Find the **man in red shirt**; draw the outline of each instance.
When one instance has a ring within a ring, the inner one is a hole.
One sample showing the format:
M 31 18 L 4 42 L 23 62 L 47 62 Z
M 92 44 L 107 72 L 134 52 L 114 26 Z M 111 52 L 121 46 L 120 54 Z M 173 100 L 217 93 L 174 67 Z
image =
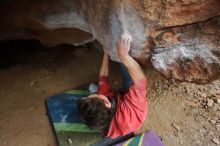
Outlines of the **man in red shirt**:
M 129 133 L 137 130 L 143 122 L 147 113 L 148 109 L 148 103 L 146 95 L 146 89 L 147 79 L 138 63 L 129 55 L 130 46 L 130 42 L 129 38 L 121 38 L 117 43 L 118 56 L 121 62 L 126 68 L 132 80 L 132 81 L 128 87 L 125 91 L 114 92 L 110 92 L 110 88 L 107 77 L 108 77 L 108 70 L 109 58 L 106 52 L 104 54 L 103 60 L 99 75 L 99 80 L 98 89 L 97 93 L 94 93 L 85 98 L 79 99 L 78 104 L 78 109 L 79 115 L 82 121 L 86 123 L 90 127 L 97 128 L 106 136 L 111 138 L 115 138 Z

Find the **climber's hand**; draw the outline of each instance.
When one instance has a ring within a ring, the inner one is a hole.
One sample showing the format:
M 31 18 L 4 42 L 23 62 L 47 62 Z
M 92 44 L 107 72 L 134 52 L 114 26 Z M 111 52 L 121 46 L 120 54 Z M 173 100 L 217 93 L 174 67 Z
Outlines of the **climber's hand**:
M 119 58 L 122 57 L 129 55 L 130 48 L 130 44 L 132 40 L 132 39 L 131 35 L 127 32 L 124 32 L 121 36 L 119 40 L 117 41 L 116 48 L 117 46 L 118 54 Z
M 126 34 L 122 34 L 120 39 L 118 40 L 117 44 L 118 56 L 122 64 L 127 68 L 128 72 L 131 77 L 133 81 L 137 81 L 144 78 L 145 76 L 140 66 L 129 54 L 131 40 L 131 36 L 127 33 L 128 34 L 124 33 Z

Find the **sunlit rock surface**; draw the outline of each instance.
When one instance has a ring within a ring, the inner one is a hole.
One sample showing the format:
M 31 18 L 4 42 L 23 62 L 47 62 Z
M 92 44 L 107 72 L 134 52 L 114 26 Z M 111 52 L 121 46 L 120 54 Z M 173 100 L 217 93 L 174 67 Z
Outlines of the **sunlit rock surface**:
M 148 66 L 152 66 L 168 79 L 199 83 L 207 83 L 219 78 L 220 74 L 220 0 L 64 0 L 60 1 L 56 0 L 5 0 L 0 2 L 0 40 L 24 38 L 27 39 L 37 39 L 47 46 L 52 46 L 63 43 L 69 43 L 74 45 L 78 45 L 90 42 L 96 39 L 107 49 L 112 59 L 117 60 L 117 52 L 115 49 L 115 43 L 123 31 L 128 31 L 131 35 L 133 39 L 131 54 L 134 57 L 142 64 Z

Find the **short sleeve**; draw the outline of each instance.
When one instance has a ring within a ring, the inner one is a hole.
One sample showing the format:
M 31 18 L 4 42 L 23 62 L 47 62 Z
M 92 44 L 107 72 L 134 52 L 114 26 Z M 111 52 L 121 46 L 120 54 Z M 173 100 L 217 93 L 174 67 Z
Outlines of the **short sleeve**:
M 107 76 L 100 76 L 99 78 L 98 89 L 98 93 L 104 95 L 108 94 L 110 91 L 110 87 Z
M 124 102 L 128 102 L 134 106 L 137 107 L 141 107 L 142 104 L 146 103 L 147 99 L 147 78 L 145 77 L 139 80 L 135 81 L 133 81 L 133 82 L 130 86 L 128 90 L 124 95 Z
M 141 125 L 146 117 L 148 110 L 148 101 L 146 95 L 147 78 L 145 77 L 140 80 L 134 81 L 130 86 L 127 92 L 122 95 L 120 95 L 117 99 L 117 105 L 115 114 L 111 122 L 109 130 L 107 136 L 110 136 L 111 138 L 115 138 L 119 136 L 124 135 L 128 133 L 136 131 Z

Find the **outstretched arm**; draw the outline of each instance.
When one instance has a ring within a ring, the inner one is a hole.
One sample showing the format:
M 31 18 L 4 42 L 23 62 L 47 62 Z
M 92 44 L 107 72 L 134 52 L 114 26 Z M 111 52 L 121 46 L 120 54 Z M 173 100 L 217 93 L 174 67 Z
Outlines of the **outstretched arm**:
M 99 74 L 99 76 L 106 76 L 107 77 L 108 76 L 109 68 L 109 57 L 106 51 L 104 51 L 103 59 L 101 67 Z
M 133 129 L 132 130 L 134 131 L 138 129 L 143 122 L 145 117 L 148 110 L 148 104 L 146 96 L 147 90 L 147 79 L 141 68 L 137 62 L 129 55 L 130 44 L 131 40 L 131 36 L 127 33 L 122 35 L 120 40 L 117 43 L 118 55 L 120 59 L 121 63 L 123 63 L 126 67 L 133 81 L 130 85 L 126 92 L 123 95 L 123 104 L 124 105 L 119 108 L 120 112 L 119 112 L 122 116 L 125 124 L 129 122 Z M 135 125 L 137 126 L 135 128 L 134 124 Z
M 118 56 L 121 62 L 125 65 L 128 70 L 129 73 L 133 81 L 139 80 L 144 78 L 145 76 L 140 66 L 129 54 L 131 38 L 129 35 L 130 34 L 126 34 L 127 36 L 122 37 L 118 40 L 117 45 L 118 52 Z
M 109 93 L 110 89 L 109 83 L 108 81 L 108 77 L 107 79 L 109 72 L 109 57 L 106 51 L 105 52 L 105 48 L 104 50 L 103 60 L 102 63 L 101 68 L 99 74 L 99 78 L 98 89 L 98 93 L 103 95 L 107 95 L 105 94 Z

